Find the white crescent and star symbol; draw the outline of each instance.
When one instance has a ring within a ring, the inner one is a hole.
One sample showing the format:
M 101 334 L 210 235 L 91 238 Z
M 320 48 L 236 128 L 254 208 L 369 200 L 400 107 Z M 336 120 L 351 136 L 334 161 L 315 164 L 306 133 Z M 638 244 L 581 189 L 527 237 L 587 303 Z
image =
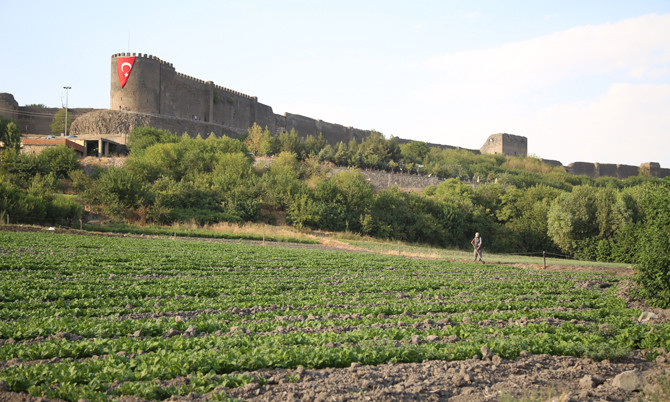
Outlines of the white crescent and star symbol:
M 125 77 L 128 77 L 130 70 L 131 72 L 132 66 L 130 63 L 126 62 L 125 62 L 121 64 L 121 72 L 123 72 Z M 128 72 L 124 71 L 124 67 L 127 65 L 128 67 Z

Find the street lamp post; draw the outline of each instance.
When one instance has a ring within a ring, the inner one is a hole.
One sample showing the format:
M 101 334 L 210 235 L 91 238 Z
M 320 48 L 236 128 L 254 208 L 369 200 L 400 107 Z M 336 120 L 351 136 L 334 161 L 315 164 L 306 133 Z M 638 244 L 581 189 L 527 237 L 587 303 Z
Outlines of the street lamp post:
M 66 91 L 66 97 L 65 116 L 65 137 L 67 137 L 67 125 L 68 99 L 68 90 L 72 88 L 69 86 L 65 86 L 63 87 Z

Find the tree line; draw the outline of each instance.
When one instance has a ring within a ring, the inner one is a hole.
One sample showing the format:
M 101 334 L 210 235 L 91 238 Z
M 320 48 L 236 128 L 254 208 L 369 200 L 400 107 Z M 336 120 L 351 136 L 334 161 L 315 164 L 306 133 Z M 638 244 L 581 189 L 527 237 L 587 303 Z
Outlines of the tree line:
M 590 260 L 649 264 L 653 283 L 660 281 L 652 276 L 666 271 L 664 282 L 670 290 L 668 274 L 670 211 L 670 181 L 641 176 L 624 180 L 568 175 L 562 168 L 544 165 L 536 158 L 509 158 L 502 155 L 478 155 L 462 150 L 432 148 L 421 142 L 400 143 L 374 132 L 363 140 L 330 145 L 320 136 L 299 137 L 295 131 L 274 136 L 254 124 L 244 139 L 210 136 L 206 139 L 145 127 L 134 129 L 129 135 L 129 154 L 122 168 L 97 169 L 90 175 L 83 171 L 73 151 L 65 146 L 48 149 L 38 155 L 22 154 L 10 146 L 3 151 L 0 169 L 0 213 L 14 221 L 67 223 L 80 219 L 83 209 L 78 201 L 120 220 L 166 225 L 181 221 L 206 225 L 218 222 L 283 221 L 298 228 L 353 232 L 377 238 L 425 243 L 441 247 L 467 248 L 474 232 L 483 233 L 488 251 L 508 253 L 553 252 Z M 375 192 L 358 169 L 368 168 L 435 175 L 445 180 L 418 193 L 391 188 Z M 272 164 L 254 164 L 254 155 L 273 155 Z M 328 165 L 352 166 L 350 170 L 331 174 Z M 477 177 L 483 185 L 473 186 L 464 181 Z

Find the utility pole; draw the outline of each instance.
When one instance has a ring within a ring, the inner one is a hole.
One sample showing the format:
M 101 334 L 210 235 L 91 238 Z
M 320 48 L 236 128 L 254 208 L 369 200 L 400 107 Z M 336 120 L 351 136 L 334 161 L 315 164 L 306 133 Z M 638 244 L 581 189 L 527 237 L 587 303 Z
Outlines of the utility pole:
M 65 116 L 65 137 L 67 137 L 67 123 L 68 101 L 68 92 L 71 87 L 69 86 L 65 86 L 63 87 L 66 91 L 66 97 Z

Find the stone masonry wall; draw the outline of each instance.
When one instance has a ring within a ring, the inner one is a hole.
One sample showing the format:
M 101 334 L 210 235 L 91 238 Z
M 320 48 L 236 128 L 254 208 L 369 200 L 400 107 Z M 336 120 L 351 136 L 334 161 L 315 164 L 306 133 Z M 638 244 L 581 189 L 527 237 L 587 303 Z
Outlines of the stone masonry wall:
M 22 134 L 52 134 L 51 125 L 54 115 L 63 108 L 32 107 L 24 106 L 20 106 L 12 94 L 6 93 L 0 93 L 0 117 L 15 120 Z M 72 120 L 76 120 L 78 117 L 97 109 L 90 108 L 68 108 L 68 120 L 72 115 Z
M 110 109 L 114 111 L 132 111 L 206 122 L 223 126 L 234 131 L 246 130 L 255 123 L 275 134 L 294 129 L 301 137 L 323 134 L 324 138 L 333 145 L 340 141 L 359 140 L 370 134 L 370 130 L 363 130 L 326 122 L 295 114 L 276 115 L 270 106 L 258 102 L 257 98 L 217 85 L 210 81 L 205 81 L 176 72 L 172 64 L 146 54 L 133 54 L 136 58 L 125 88 L 121 88 L 117 73 L 116 61 L 119 56 L 132 56 L 128 53 L 112 55 L 111 70 Z
M 393 187 L 397 187 L 403 190 L 420 190 L 432 185 L 436 185 L 445 180 L 434 177 L 395 173 L 391 173 L 382 171 L 364 170 L 360 170 L 361 173 L 374 188 L 380 190 L 387 189 Z M 333 168 L 332 173 L 334 174 L 339 172 L 349 170 L 345 168 Z
M 605 177 L 613 177 L 621 179 L 640 175 L 642 169 L 644 174 L 648 174 L 654 177 L 664 178 L 670 176 L 670 169 L 662 169 L 659 164 L 651 162 L 642 164 L 640 167 L 630 165 L 616 164 L 605 164 L 585 162 L 575 162 L 570 164 L 566 168 L 567 172 L 574 175 L 585 175 L 592 178 Z

